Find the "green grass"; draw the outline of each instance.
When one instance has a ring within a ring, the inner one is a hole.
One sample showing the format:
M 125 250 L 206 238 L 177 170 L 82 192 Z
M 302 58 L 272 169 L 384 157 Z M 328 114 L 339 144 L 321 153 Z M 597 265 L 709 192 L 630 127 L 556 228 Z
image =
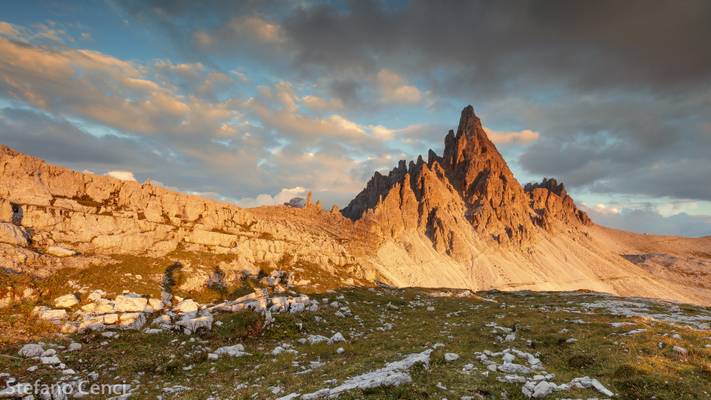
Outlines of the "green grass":
M 191 336 L 174 333 L 149 335 L 138 332 L 121 332 L 117 339 L 107 339 L 95 334 L 72 338 L 83 343 L 82 351 L 59 354 L 63 361 L 75 370 L 100 372 L 100 382 L 112 383 L 138 381 L 138 387 L 132 398 L 155 399 L 166 386 L 183 385 L 192 389 L 173 397 L 183 399 L 204 399 L 215 393 L 221 398 L 274 398 L 293 392 L 308 393 L 329 386 L 326 381 L 341 382 L 347 378 L 383 367 L 385 363 L 402 359 L 407 354 L 422 351 L 436 343 L 446 344 L 433 352 L 430 368 L 416 367 L 409 371 L 414 381 L 411 385 L 345 393 L 340 399 L 458 399 L 465 395 L 493 399 L 524 399 L 520 385 L 497 382 L 494 374 L 482 375 L 486 368 L 473 358 L 474 352 L 486 350 L 499 351 L 510 346 L 532 353 L 538 353 L 547 371 L 556 374 L 555 383 L 586 375 L 598 379 L 621 399 L 711 399 L 711 350 L 704 347 L 711 333 L 646 320 L 617 317 L 599 313 L 589 315 L 565 311 L 579 302 L 600 300 L 593 295 L 563 296 L 553 293 L 524 295 L 496 292 L 481 294 L 497 302 L 483 301 L 477 298 L 430 297 L 425 290 L 413 289 L 399 290 L 358 288 L 314 295 L 347 305 L 357 319 L 335 316 L 336 309 L 324 303 L 316 313 L 278 314 L 273 325 L 264 331 L 260 316 L 253 313 L 218 314 L 217 319 L 223 323 L 210 331 Z M 33 362 L 15 357 L 19 344 L 3 346 L 0 357 L 0 371 L 10 373 L 21 381 L 33 381 L 39 378 L 50 382 L 59 375 L 42 367 L 33 373 L 25 371 Z M 207 353 L 219 347 L 242 343 L 251 356 L 207 361 Z M 348 343 L 308 345 L 296 341 L 310 334 L 330 335 L 339 331 L 348 338 Z M 513 343 L 499 343 L 487 322 L 518 329 L 518 337 Z M 592 389 L 554 393 L 549 398 L 603 397 Z M 271 349 L 283 343 L 290 343 L 299 353 L 271 356 Z M 688 357 L 680 357 L 670 349 L 675 344 L 689 349 Z M 447 364 L 443 359 L 444 352 L 453 352 L 462 356 L 456 361 Z M 644 333 L 627 337 L 618 334 L 639 327 L 647 329 Z M 634 321 L 637 325 L 615 328 L 608 324 L 615 321 Z M 297 374 L 317 360 L 324 365 L 304 374 Z M 48 337 L 46 341 L 66 345 L 70 338 Z M 462 373 L 462 368 L 469 362 L 476 368 L 469 374 Z M 381 331 L 384 322 L 395 324 L 392 330 Z M 269 388 L 277 386 L 284 389 L 277 397 Z M 671 332 L 679 333 L 682 339 L 672 339 Z M 337 346 L 346 349 L 342 355 L 335 352 Z M 574 344 L 564 342 L 571 337 L 578 339 Z M 538 307 L 546 305 L 549 311 L 541 312 Z M 569 322 L 584 319 L 585 325 Z M 436 388 L 441 383 L 447 390 Z M 435 311 L 426 311 L 429 304 Z

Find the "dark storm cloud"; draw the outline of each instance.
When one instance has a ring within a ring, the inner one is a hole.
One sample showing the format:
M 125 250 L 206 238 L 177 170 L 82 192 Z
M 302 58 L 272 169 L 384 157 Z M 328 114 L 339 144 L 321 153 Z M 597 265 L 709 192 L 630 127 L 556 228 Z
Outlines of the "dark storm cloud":
M 563 83 L 567 86 L 591 89 L 606 87 L 687 88 L 711 76 L 711 47 L 706 43 L 711 34 L 711 3 L 704 1 L 614 1 L 574 2 L 561 0 L 506 2 L 486 1 L 448 2 L 414 1 L 398 8 L 387 7 L 380 3 L 364 1 L 351 2 L 348 11 L 328 5 L 303 9 L 289 16 L 283 25 L 302 63 L 341 68 L 373 68 L 383 61 L 396 63 L 427 74 L 433 67 L 444 67 L 455 73 L 442 82 L 445 90 L 508 90 L 533 84 Z

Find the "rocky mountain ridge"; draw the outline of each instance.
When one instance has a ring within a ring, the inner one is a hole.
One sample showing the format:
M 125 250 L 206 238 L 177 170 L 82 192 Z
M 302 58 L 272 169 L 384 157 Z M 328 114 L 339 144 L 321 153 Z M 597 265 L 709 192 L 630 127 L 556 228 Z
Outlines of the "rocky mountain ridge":
M 125 254 L 161 257 L 175 251 L 200 252 L 234 255 L 236 263 L 245 267 L 257 265 L 277 265 L 287 261 L 292 264 L 305 263 L 333 271 L 344 269 L 362 278 L 365 273 L 358 268 L 356 260 L 344 246 L 327 234 L 303 227 L 297 220 L 290 218 L 277 219 L 257 217 L 254 212 L 229 204 L 171 191 L 147 181 L 143 184 L 69 170 L 20 153 L 0 145 L 0 263 L 6 268 L 43 275 L 63 266 L 78 266 L 106 262 L 106 256 Z M 301 212 L 318 222 L 341 218 L 310 204 Z
M 421 156 L 407 166 L 404 160 L 386 176 L 376 172 L 362 192 L 357 195 L 343 211 L 344 215 L 354 220 L 369 220 L 386 234 L 395 237 L 411 227 L 427 236 L 438 251 L 463 261 L 471 257 L 467 242 L 472 241 L 494 242 L 500 245 L 527 247 L 534 241 L 538 230 L 552 231 L 560 224 L 570 227 L 592 224 L 589 217 L 577 207 L 562 185 L 552 179 L 522 187 L 513 175 L 506 162 L 488 137 L 472 107 L 468 106 L 463 110 L 456 134 L 451 129 L 445 139 L 444 155 L 440 157 L 430 149 L 426 163 Z
M 622 242 L 616 232 L 596 225 L 575 204 L 561 183 L 552 178 L 523 186 L 515 178 L 470 106 L 464 109 L 456 132 L 447 133 L 442 157 L 430 151 L 427 158 L 408 163 L 402 161 L 387 176 L 377 173 L 345 209 L 326 211 L 310 195 L 301 208 L 285 205 L 244 209 L 231 204 L 175 192 L 149 182 L 140 183 L 68 170 L 0 145 L 0 264 L 4 270 L 43 278 L 66 268 L 98 268 L 110 275 L 117 256 L 137 256 L 154 259 L 164 267 L 187 258 L 196 265 L 186 267 L 192 289 L 208 285 L 214 267 L 228 268 L 227 276 L 238 277 L 241 270 L 259 274 L 279 269 L 297 272 L 296 281 L 312 282 L 315 290 L 351 285 L 373 285 L 379 282 L 395 286 L 447 287 L 480 290 L 591 290 L 621 295 L 653 297 L 711 305 L 711 284 L 690 285 L 684 271 L 698 271 L 696 266 L 685 268 L 688 256 L 705 257 L 704 242 L 684 238 L 684 253 L 675 253 L 675 271 L 661 274 L 639 261 L 649 257 L 635 257 L 656 251 L 645 244 L 652 236 L 628 234 Z M 26 288 L 8 286 L 10 291 L 0 290 L 0 303 L 27 296 Z

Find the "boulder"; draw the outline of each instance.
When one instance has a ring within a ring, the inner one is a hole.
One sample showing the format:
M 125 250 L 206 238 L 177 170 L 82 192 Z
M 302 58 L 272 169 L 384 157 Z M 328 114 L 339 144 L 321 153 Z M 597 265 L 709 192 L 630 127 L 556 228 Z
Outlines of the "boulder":
M 18 354 L 23 357 L 29 358 L 41 356 L 44 352 L 43 346 L 39 344 L 34 344 L 26 344 L 19 350 Z
M 73 294 L 68 294 L 55 298 L 54 301 L 55 308 L 71 308 L 79 303 L 79 299 Z
M 2 222 L 0 225 L 0 243 L 6 243 L 11 245 L 24 247 L 28 246 L 29 242 L 29 236 L 26 230 L 22 227 L 15 225 L 11 223 Z
M 332 336 L 328 341 L 329 344 L 332 344 L 338 342 L 344 342 L 346 341 L 344 336 L 339 332 L 338 332 Z
M 119 314 L 115 313 L 110 313 L 112 314 L 105 314 L 101 316 L 101 320 L 103 324 L 109 325 L 116 324 L 119 320 Z
M 191 334 L 202 328 L 209 330 L 211 329 L 213 321 L 212 315 L 208 314 L 192 318 L 188 317 L 177 322 L 175 324 L 184 328 L 184 333 Z
M 174 307 L 174 311 L 181 313 L 193 313 L 198 311 L 199 307 L 198 303 L 191 299 L 185 299 L 179 303 Z
M 114 310 L 118 312 L 127 312 L 131 313 L 144 311 L 148 303 L 147 299 L 135 294 L 117 295 L 114 301 Z
M 119 327 L 122 329 L 133 330 L 137 330 L 142 328 L 146 321 L 145 314 L 138 312 L 140 313 L 125 313 L 120 315 L 119 320 Z
M 39 306 L 34 308 L 33 313 L 38 319 L 52 321 L 56 321 L 66 319 L 68 315 L 67 314 L 66 310 L 62 309 L 51 309 L 47 307 Z
M 102 290 L 94 290 L 87 296 L 87 300 L 91 301 L 96 302 L 102 299 L 106 294 L 106 292 Z
M 59 246 L 50 246 L 46 249 L 46 253 L 57 257 L 67 257 L 76 255 L 76 251 Z
M 14 214 L 12 207 L 12 204 L 8 201 L 4 199 L 0 199 L 0 222 L 9 222 L 9 223 L 13 222 L 13 218 Z
M 461 357 L 458 354 L 454 353 L 445 353 L 444 358 L 446 362 L 452 362 L 457 360 Z
M 153 298 L 149 298 L 148 300 L 148 304 L 154 312 L 162 310 L 163 306 L 164 306 L 163 302 L 159 299 Z
M 251 354 L 244 351 L 244 346 L 240 344 L 236 344 L 238 345 L 220 347 L 212 353 L 218 356 L 224 355 L 232 357 L 239 357 L 243 356 Z

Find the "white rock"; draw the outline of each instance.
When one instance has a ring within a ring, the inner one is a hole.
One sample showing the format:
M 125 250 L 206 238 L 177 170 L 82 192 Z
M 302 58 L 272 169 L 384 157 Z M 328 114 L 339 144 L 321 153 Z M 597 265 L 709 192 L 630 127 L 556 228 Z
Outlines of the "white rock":
M 28 239 L 29 235 L 25 229 L 19 226 L 17 226 L 11 223 L 6 223 L 2 222 L 4 223 L 0 223 L 0 243 L 6 243 L 17 246 L 26 247 L 29 243 Z
M 20 356 L 29 358 L 33 357 L 37 357 L 41 356 L 44 352 L 44 348 L 39 344 L 25 344 L 19 351 L 18 353 Z
M 556 384 L 545 381 L 541 381 L 534 387 L 532 397 L 535 398 L 542 398 L 547 396 L 554 392 L 557 388 Z
M 103 324 L 112 325 L 112 324 L 116 324 L 119 320 L 119 314 L 115 313 L 110 313 L 112 314 L 104 314 L 103 316 L 99 317 L 101 320 Z
M 138 295 L 128 294 L 117 295 L 114 301 L 114 310 L 117 312 L 126 312 L 130 313 L 143 312 L 146 307 L 148 300 Z
M 452 362 L 457 360 L 461 357 L 458 354 L 454 353 L 445 353 L 444 356 L 444 360 L 447 362 Z
M 305 311 L 306 307 L 306 304 L 302 303 L 292 303 L 289 308 L 289 312 L 293 314 L 295 313 L 299 313 Z M 316 303 L 315 308 L 315 310 L 313 305 L 311 306 L 310 311 L 316 311 L 318 310 L 318 306 Z
M 94 290 L 87 296 L 87 300 L 94 302 L 96 302 L 102 299 L 106 294 L 106 292 L 102 290 Z
M 54 299 L 54 304 L 56 308 L 70 308 L 78 304 L 79 302 L 78 298 L 73 294 L 67 294 Z
M 46 307 L 36 307 L 33 311 L 39 319 L 44 320 L 55 321 L 62 320 L 67 318 L 67 314 L 66 310 L 62 309 L 50 309 Z
M 332 344 L 338 342 L 344 342 L 346 341 L 343 335 L 339 332 L 338 332 L 332 336 L 328 341 L 329 344 Z
M 164 305 L 162 301 L 159 299 L 154 298 L 150 298 L 149 300 L 148 298 L 148 304 L 154 312 L 162 310 Z
M 250 355 L 250 353 L 245 352 L 243 344 L 236 344 L 238 345 L 220 347 L 213 352 L 218 356 L 225 355 L 233 357 L 241 357 L 246 355 Z
M 498 366 L 498 370 L 502 372 L 510 373 L 515 374 L 527 374 L 531 372 L 530 368 L 520 364 L 512 363 L 505 363 Z
M 194 300 L 190 299 L 185 299 L 177 304 L 174 308 L 174 311 L 182 313 L 190 313 L 197 312 L 199 308 L 199 306 Z
M 672 348 L 673 351 L 683 356 L 684 356 L 688 355 L 688 351 L 686 348 L 679 346 L 674 345 Z
M 76 254 L 76 251 L 59 246 L 50 246 L 46 249 L 46 253 L 58 257 L 67 257 L 72 256 Z
M 186 334 L 190 334 L 196 332 L 198 329 L 203 328 L 210 330 L 212 327 L 213 320 L 213 316 L 209 314 L 193 318 L 189 318 L 183 319 L 175 323 L 183 328 Z
M 57 356 L 55 355 L 47 357 L 40 357 L 40 360 L 42 364 L 53 365 L 60 364 L 61 362 Z
M 132 330 L 137 330 L 142 328 L 146 321 L 145 314 L 138 312 L 140 313 L 125 313 L 120 315 L 119 322 L 119 327 L 123 329 Z
M 342 393 L 358 389 L 362 390 L 385 386 L 397 386 L 403 384 L 408 384 L 412 382 L 412 378 L 407 371 L 415 364 L 423 364 L 426 369 L 429 365 L 430 355 L 433 350 L 429 349 L 419 353 L 411 354 L 399 361 L 389 363 L 383 368 L 347 379 L 340 385 L 333 388 L 322 389 L 312 393 L 301 395 L 302 400 L 318 399 L 326 397 L 333 398 L 337 397 Z
M 309 335 L 306 339 L 306 341 L 310 344 L 315 344 L 327 342 L 330 340 L 326 337 L 321 335 Z

